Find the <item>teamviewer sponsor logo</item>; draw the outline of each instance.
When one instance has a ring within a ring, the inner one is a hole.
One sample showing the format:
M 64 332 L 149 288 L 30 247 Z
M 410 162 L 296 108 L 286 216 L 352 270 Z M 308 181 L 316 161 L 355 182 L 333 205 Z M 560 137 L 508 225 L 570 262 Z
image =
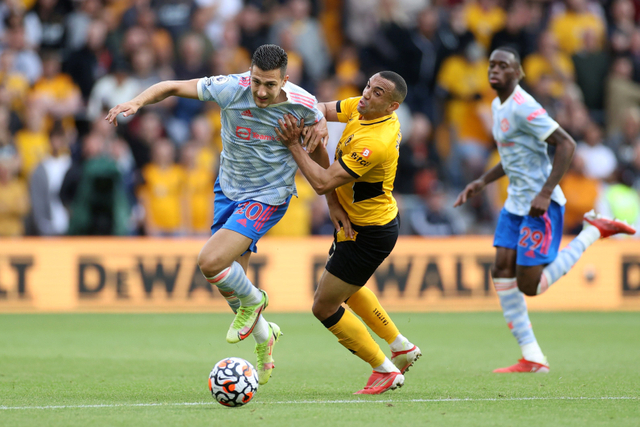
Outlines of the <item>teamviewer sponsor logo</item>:
M 251 136 L 251 130 L 252 129 L 244 127 L 238 126 L 236 128 L 236 136 L 241 139 L 245 140 L 249 140 Z

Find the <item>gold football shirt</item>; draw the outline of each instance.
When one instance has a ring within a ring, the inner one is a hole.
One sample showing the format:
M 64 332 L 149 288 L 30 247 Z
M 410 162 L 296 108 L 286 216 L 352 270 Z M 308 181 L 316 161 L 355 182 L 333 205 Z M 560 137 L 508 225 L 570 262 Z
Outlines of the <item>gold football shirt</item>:
M 371 120 L 361 120 L 357 107 L 360 97 L 356 97 L 337 102 L 338 121 L 348 123 L 336 148 L 335 158 L 349 174 L 357 180 L 339 187 L 336 191 L 341 204 L 349 216 L 351 222 L 359 226 L 384 225 L 395 219 L 398 212 L 397 204 L 392 195 L 393 186 L 396 174 L 399 154 L 399 146 L 401 139 L 400 125 L 396 113 Z

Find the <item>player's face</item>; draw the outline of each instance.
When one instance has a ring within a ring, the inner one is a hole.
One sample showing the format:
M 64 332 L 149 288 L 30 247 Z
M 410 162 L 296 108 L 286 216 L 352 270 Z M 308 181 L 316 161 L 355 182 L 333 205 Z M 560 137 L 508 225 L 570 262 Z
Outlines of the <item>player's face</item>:
M 519 79 L 519 66 L 513 54 L 509 52 L 499 50 L 495 50 L 490 57 L 488 74 L 489 82 L 492 88 L 496 90 L 504 89 L 510 86 L 514 80 Z
M 390 114 L 397 108 L 397 102 L 393 101 L 392 96 L 394 88 L 394 84 L 376 74 L 370 78 L 363 92 L 363 94 L 357 106 L 358 112 L 362 115 L 365 120 L 370 120 Z
M 255 104 L 260 108 L 264 108 L 278 101 L 282 88 L 288 79 L 288 75 L 282 78 L 280 69 L 265 71 L 254 65 L 251 69 L 251 89 Z

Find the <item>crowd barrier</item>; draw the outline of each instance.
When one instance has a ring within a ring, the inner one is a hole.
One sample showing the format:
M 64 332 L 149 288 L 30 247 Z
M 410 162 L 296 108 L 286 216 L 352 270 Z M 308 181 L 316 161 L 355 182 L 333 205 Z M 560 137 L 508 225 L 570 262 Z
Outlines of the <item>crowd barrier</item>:
M 200 275 L 195 259 L 205 240 L 198 239 L 97 238 L 26 238 L 0 240 L 0 312 L 133 311 L 228 311 L 225 299 Z M 494 254 L 491 237 L 417 238 L 402 236 L 392 254 L 366 286 L 374 290 L 388 311 L 446 311 L 499 310 L 499 305 L 490 278 L 490 270 Z M 528 299 L 530 310 L 640 310 L 640 242 L 632 240 L 607 240 L 598 242 L 587 250 L 576 266 L 544 295 Z M 258 243 L 258 253 L 252 255 L 248 275 L 254 284 L 266 290 L 270 297 L 269 312 L 304 312 L 310 310 L 315 286 L 323 270 L 331 240 L 322 236 L 302 239 L 266 238 Z

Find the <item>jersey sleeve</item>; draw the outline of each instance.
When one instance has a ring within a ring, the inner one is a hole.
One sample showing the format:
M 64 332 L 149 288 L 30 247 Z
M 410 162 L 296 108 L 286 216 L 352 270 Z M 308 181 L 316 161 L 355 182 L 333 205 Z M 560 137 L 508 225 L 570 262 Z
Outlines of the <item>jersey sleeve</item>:
M 354 98 L 350 98 L 336 102 L 336 107 L 337 114 L 339 122 L 346 123 L 349 119 L 354 110 L 356 110 L 359 101 L 361 97 L 352 97 Z
M 217 75 L 219 76 L 205 77 L 200 79 L 197 83 L 198 98 L 202 101 L 211 101 L 215 102 L 223 109 L 227 107 L 234 98 L 239 89 L 243 87 L 237 75 Z
M 531 135 L 544 142 L 560 125 L 550 117 L 546 111 L 538 102 L 532 100 L 519 105 L 516 111 L 516 119 L 520 128 L 526 133 Z
M 386 160 L 387 154 L 385 148 L 380 142 L 370 138 L 366 138 L 354 142 L 353 148 L 350 154 L 346 154 L 338 160 L 342 167 L 351 175 L 355 178 L 361 177 L 374 167 Z
M 313 125 L 317 123 L 324 118 L 324 116 L 321 111 L 317 107 L 317 102 L 314 97 L 314 103 L 312 108 L 306 105 L 304 111 L 303 115 L 305 126 L 309 126 Z

